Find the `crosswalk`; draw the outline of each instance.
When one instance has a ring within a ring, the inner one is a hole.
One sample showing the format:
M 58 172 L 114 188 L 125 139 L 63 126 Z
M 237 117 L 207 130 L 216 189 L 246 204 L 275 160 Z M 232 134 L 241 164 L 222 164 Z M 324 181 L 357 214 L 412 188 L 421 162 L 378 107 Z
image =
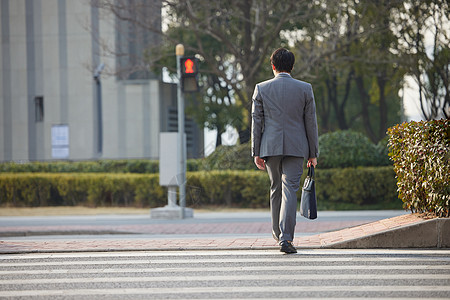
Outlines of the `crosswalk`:
M 0 255 L 0 298 L 17 299 L 277 299 L 281 298 L 350 299 L 366 298 L 383 299 L 450 299 L 450 250 L 300 250 L 298 254 L 284 255 L 274 250 L 232 251 L 183 251 L 63 253 L 8 255 Z

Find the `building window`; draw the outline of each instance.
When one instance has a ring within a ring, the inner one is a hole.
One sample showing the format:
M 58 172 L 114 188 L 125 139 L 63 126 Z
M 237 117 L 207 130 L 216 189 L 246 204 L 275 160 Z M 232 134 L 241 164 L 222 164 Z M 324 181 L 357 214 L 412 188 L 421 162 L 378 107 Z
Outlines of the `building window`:
M 41 96 L 37 96 L 39 97 L 35 97 L 35 122 L 42 122 L 44 119 L 44 98 Z

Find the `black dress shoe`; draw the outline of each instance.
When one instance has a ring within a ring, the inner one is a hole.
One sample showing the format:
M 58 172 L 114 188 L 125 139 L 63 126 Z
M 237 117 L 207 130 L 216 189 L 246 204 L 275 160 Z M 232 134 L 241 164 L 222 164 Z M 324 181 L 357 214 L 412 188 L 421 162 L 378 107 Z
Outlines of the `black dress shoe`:
M 280 252 L 284 252 L 289 254 L 290 253 L 297 253 L 297 252 L 296 248 L 291 244 L 293 243 L 288 241 L 284 241 L 280 243 L 280 247 L 281 245 Z

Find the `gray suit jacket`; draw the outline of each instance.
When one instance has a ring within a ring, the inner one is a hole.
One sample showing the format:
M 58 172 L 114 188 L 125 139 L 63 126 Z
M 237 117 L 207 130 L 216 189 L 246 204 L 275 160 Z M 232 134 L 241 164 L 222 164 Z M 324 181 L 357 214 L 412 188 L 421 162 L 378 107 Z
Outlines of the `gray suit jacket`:
M 315 104 L 312 86 L 308 83 L 294 79 L 288 73 L 280 73 L 272 79 L 260 83 L 256 85 L 252 99 L 252 156 L 258 156 L 263 157 L 283 155 L 309 158 L 318 157 L 318 133 Z

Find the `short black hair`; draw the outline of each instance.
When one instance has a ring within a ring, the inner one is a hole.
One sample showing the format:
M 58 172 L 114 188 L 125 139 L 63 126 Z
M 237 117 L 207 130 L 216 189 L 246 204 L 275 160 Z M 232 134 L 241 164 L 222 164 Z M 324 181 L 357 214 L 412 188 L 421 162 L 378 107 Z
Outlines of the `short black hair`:
M 271 63 L 275 66 L 275 69 L 279 72 L 286 72 L 290 73 L 292 70 L 293 66 L 295 62 L 295 57 L 293 53 L 288 50 L 284 48 L 279 48 L 273 52 L 270 59 Z

